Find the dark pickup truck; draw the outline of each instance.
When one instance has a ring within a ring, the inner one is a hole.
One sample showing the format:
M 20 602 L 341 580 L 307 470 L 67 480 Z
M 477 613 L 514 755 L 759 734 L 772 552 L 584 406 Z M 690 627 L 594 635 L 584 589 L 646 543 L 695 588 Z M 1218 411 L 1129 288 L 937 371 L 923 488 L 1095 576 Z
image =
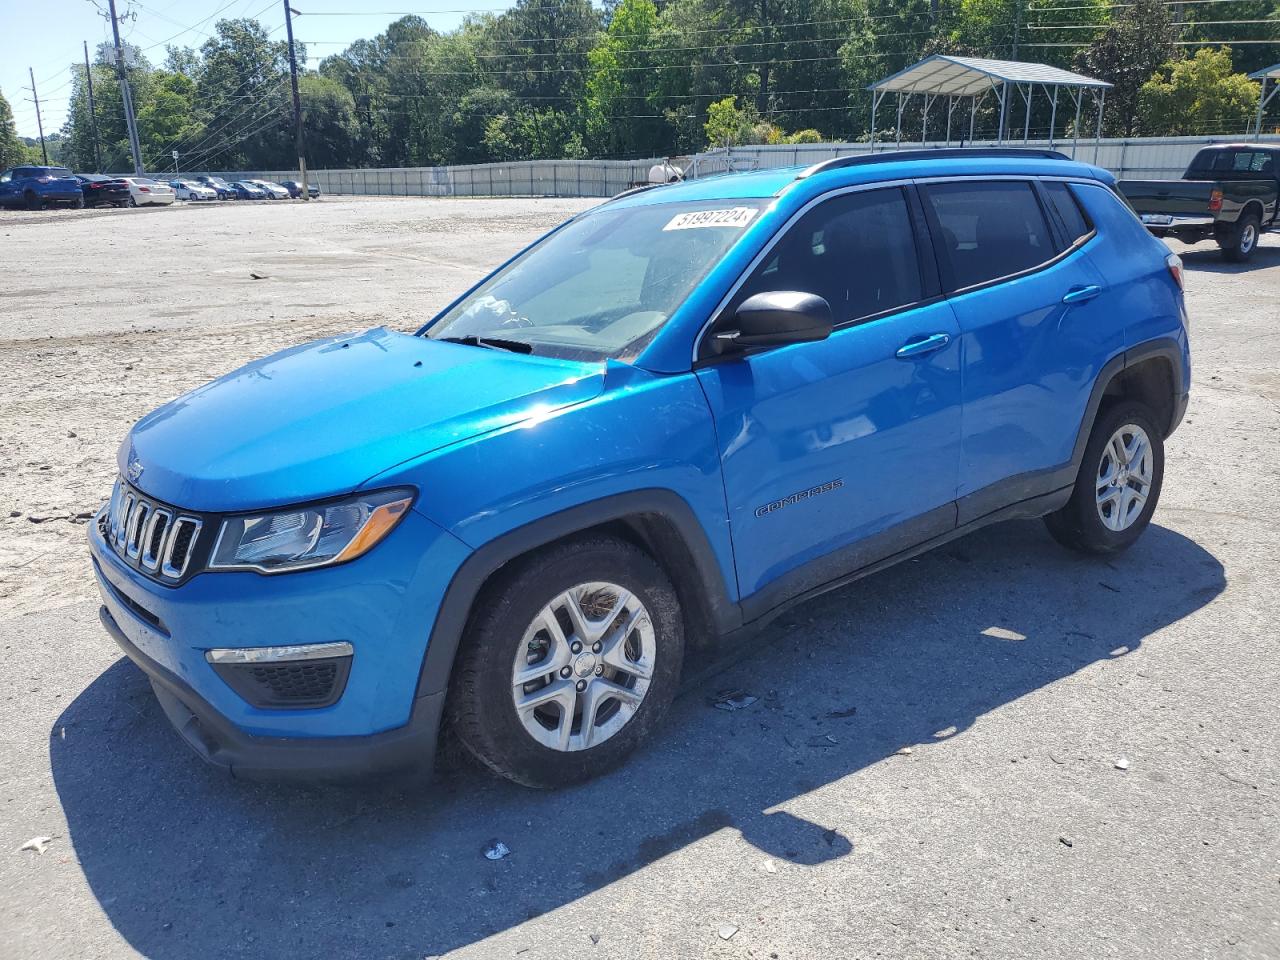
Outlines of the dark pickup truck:
M 1189 244 L 1214 238 L 1228 261 L 1244 262 L 1252 256 L 1261 233 L 1280 226 L 1280 145 L 1244 144 L 1222 144 L 1199 150 L 1181 181 L 1121 180 L 1117 186 L 1152 234 L 1158 237 L 1172 237 Z

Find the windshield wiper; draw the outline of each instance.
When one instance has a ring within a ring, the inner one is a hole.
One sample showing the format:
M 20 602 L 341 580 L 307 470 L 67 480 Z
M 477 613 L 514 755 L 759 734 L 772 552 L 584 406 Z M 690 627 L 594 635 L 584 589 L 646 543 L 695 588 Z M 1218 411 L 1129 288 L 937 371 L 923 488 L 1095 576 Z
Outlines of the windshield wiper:
M 476 346 L 500 349 L 523 354 L 531 354 L 533 350 L 533 345 L 527 342 L 509 339 L 469 335 L 460 337 L 440 337 L 440 341 Z

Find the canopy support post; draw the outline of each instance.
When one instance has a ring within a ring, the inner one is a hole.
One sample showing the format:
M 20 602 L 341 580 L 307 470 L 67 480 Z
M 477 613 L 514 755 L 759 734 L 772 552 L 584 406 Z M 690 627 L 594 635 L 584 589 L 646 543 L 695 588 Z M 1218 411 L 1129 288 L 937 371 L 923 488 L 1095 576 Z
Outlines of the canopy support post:
M 1054 144 L 1057 100 L 1059 88 L 1056 84 L 1052 87 L 1051 110 L 1051 115 L 1049 128 L 1048 141 L 1049 149 L 1053 150 Z
M 969 131 L 969 143 L 972 144 L 975 136 L 976 110 L 979 100 L 978 94 L 971 95 L 971 109 Z M 985 98 L 985 90 L 982 97 Z
M 871 115 L 870 144 L 870 153 L 875 153 L 876 139 L 876 117 L 878 107 L 883 95 L 881 92 L 873 89 L 873 95 Z
M 947 102 L 946 142 L 946 146 L 949 148 L 951 144 L 952 117 L 954 109 L 955 96 L 949 94 Z
M 895 129 L 895 149 L 900 149 L 901 141 L 902 116 L 905 104 L 902 91 L 898 91 L 897 96 L 897 115 Z
M 1000 100 L 999 123 L 997 133 L 997 145 L 1002 145 L 1004 141 L 1005 124 L 1007 111 L 1007 102 L 1008 82 L 1001 83 L 999 96 Z
M 1093 163 L 1097 165 L 1103 126 L 1103 117 L 1105 106 L 1105 101 L 1106 89 L 1104 86 L 1098 99 L 1098 114 L 1095 139 L 1095 145 Z
M 1076 159 L 1079 137 L 1082 105 L 1084 94 L 1084 89 L 1078 89 L 1073 92 L 1076 109 L 1073 130 L 1072 161 Z
M 1031 105 L 1034 88 L 1033 84 L 1027 83 L 1025 92 L 1019 84 L 1019 91 L 1023 97 L 1025 104 L 1024 145 L 1029 142 L 1029 137 L 1031 114 Z

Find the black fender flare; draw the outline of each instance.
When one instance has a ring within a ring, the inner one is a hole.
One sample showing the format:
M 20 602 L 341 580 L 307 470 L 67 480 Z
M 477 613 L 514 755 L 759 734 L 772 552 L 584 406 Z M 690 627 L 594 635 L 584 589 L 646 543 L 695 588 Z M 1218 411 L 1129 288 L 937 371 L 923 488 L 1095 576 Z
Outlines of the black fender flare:
M 417 697 L 446 691 L 455 656 L 461 642 L 474 601 L 490 577 L 504 565 L 539 548 L 579 532 L 608 523 L 642 517 L 658 517 L 677 533 L 692 562 L 693 588 L 702 592 L 713 629 L 723 635 L 742 624 L 741 609 L 729 596 L 713 549 L 691 506 L 679 495 L 669 490 L 655 488 L 627 492 L 584 503 L 540 519 L 502 535 L 477 548 L 458 569 L 447 588 L 431 631 L 418 681 Z
M 1164 358 L 1169 363 L 1174 394 L 1173 399 L 1173 416 L 1167 433 L 1172 433 L 1181 419 L 1189 389 L 1186 383 L 1182 360 L 1183 352 L 1179 342 L 1171 337 L 1162 337 L 1136 345 L 1111 358 L 1102 368 L 1095 380 L 1073 450 L 1072 467 L 1078 470 L 1106 390 L 1123 371 L 1145 361 L 1155 358 Z

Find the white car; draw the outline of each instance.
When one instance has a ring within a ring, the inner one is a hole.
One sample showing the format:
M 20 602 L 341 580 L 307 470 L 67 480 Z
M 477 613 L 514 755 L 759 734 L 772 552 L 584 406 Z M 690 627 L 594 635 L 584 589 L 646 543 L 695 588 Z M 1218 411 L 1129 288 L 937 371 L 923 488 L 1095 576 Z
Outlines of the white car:
M 126 177 L 130 191 L 130 206 L 135 207 L 146 205 L 168 205 L 173 203 L 175 199 L 175 191 L 167 184 L 143 177 Z
M 180 180 L 169 181 L 169 185 L 174 191 L 177 199 L 187 201 L 215 201 L 219 198 L 217 191 L 211 187 L 189 180 Z
M 278 184 L 268 181 L 255 179 L 246 182 L 252 183 L 267 193 L 269 199 L 290 199 L 291 195 L 288 189 Z

